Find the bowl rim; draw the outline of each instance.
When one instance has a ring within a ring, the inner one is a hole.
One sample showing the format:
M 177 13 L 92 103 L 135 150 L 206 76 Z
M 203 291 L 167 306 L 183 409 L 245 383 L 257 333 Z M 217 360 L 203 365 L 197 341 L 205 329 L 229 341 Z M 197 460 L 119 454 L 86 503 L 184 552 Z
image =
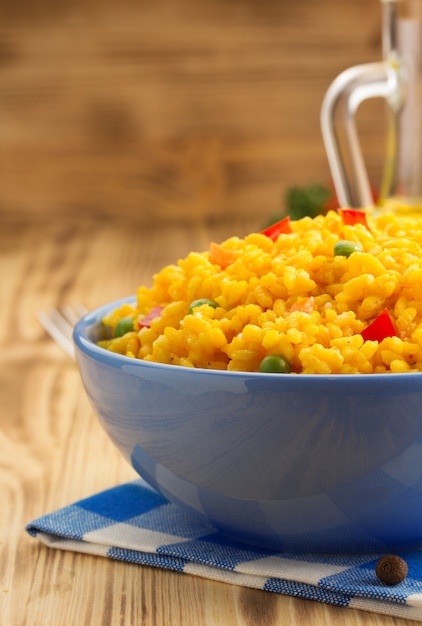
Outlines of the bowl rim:
M 328 381 L 352 381 L 346 384 L 353 386 L 364 382 L 379 387 L 379 385 L 383 386 L 395 379 L 414 383 L 416 377 L 422 377 L 422 372 L 410 372 L 394 373 L 390 372 L 365 374 L 303 374 L 291 373 L 287 374 L 220 370 L 197 367 L 193 368 L 132 358 L 104 349 L 91 340 L 88 335 L 89 330 L 96 324 L 109 312 L 125 304 L 133 304 L 136 300 L 136 295 L 132 295 L 101 305 L 85 314 L 76 324 L 73 331 L 73 340 L 75 348 L 91 359 L 107 364 L 113 367 L 129 365 L 136 368 L 157 369 L 168 372 L 174 371 L 187 373 L 194 376 L 200 373 L 212 376 L 222 376 L 226 378 L 257 378 L 265 380 L 275 379 L 281 382 L 287 380 L 294 385 L 294 381 L 312 381 L 321 383 Z

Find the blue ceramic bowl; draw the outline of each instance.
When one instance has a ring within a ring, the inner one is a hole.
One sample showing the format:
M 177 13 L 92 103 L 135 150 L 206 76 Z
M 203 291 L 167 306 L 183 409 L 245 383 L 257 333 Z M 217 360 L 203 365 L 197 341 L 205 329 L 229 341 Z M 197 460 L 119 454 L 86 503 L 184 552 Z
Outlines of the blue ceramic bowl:
M 211 371 L 150 363 L 117 355 L 98 347 L 95 342 L 102 336 L 101 318 L 109 311 L 120 305 L 120 300 L 90 313 L 77 324 L 74 335 L 77 362 L 86 391 L 105 429 L 114 443 L 138 473 L 167 498 L 193 514 L 206 520 L 234 539 L 261 547 L 286 552 L 343 553 L 388 552 L 422 547 L 422 374 L 336 375 L 289 375 Z

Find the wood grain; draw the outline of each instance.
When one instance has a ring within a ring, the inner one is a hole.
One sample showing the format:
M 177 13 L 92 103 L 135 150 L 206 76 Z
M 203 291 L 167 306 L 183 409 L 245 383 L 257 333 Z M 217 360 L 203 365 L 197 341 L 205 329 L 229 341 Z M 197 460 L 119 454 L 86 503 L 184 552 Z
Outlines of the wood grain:
M 271 214 L 281 209 L 287 187 L 329 181 L 330 175 L 320 132 L 319 117 L 323 95 L 336 74 L 351 65 L 381 58 L 379 0 L 240 0 L 234 3 L 223 0 L 149 0 L 139 3 L 127 0 L 117 3 L 94 0 L 55 3 L 5 0 L 0 8 L 0 211 L 24 216 L 33 214 L 56 218 L 70 212 L 81 216 L 126 214 L 146 223 L 159 217 L 177 221 L 230 214 Z M 371 179 L 378 183 L 384 145 L 381 103 L 364 104 L 358 118 Z
M 7 626 L 139 625 L 146 626 L 275 626 L 281 624 L 304 626 L 318 624 L 334 626 L 341 621 L 347 626 L 404 626 L 418 623 L 349 609 L 343 609 L 155 569 L 116 562 L 103 558 L 46 548 L 25 533 L 24 525 L 38 516 L 135 477 L 134 472 L 120 456 L 102 430 L 86 399 L 75 365 L 44 333 L 35 317 L 39 309 L 82 300 L 89 308 L 134 292 L 139 283 L 150 284 L 152 272 L 192 250 L 203 250 L 211 239 L 220 240 L 235 233 L 242 235 L 256 228 L 256 220 L 209 223 L 205 221 L 181 226 L 141 227 L 133 221 L 81 220 L 78 215 L 55 221 L 28 220 L 24 225 L 17 219 L 3 220 L 0 232 L 0 270 L 2 293 L 0 312 L 1 365 L 0 370 L 0 480 L 2 499 L 0 514 L 0 606 L 1 624 Z

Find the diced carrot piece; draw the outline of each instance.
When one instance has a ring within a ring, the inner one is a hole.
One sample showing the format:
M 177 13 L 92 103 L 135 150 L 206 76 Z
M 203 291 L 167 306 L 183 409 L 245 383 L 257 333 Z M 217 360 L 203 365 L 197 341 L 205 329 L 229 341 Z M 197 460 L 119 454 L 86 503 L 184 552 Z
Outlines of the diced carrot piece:
M 314 297 L 310 296 L 309 298 L 302 298 L 292 305 L 291 309 L 290 307 L 290 312 L 297 311 L 299 311 L 307 313 L 312 313 L 315 307 Z
M 211 242 L 209 248 L 209 259 L 211 263 L 218 265 L 223 269 L 224 269 L 235 261 L 237 257 L 237 255 L 235 251 L 225 248 L 221 245 L 215 242 Z

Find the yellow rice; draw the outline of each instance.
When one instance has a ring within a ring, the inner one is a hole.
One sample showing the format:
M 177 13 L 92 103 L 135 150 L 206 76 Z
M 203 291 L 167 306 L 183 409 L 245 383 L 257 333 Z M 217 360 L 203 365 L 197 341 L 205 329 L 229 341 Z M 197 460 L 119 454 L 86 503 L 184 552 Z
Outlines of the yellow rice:
M 199 368 L 256 372 L 265 355 L 282 355 L 291 364 L 292 372 L 311 374 L 342 374 L 422 371 L 422 223 L 418 218 L 391 214 L 368 216 L 369 230 L 363 225 L 346 226 L 338 212 L 331 211 L 326 215 L 291 222 L 291 233 L 280 235 L 275 242 L 263 234 L 253 233 L 244 238 L 232 237 L 221 244 L 222 248 L 233 251 L 236 259 L 224 269 L 210 261 L 208 252 L 192 252 L 175 264 L 165 267 L 154 277 L 152 288 L 142 286 L 137 290 L 137 305 L 125 304 L 102 321 L 113 330 L 122 317 L 133 316 L 135 324 L 157 306 L 164 308 L 149 326 L 100 343 L 103 347 L 130 357 L 156 362 Z M 386 307 L 399 336 L 364 341 L 361 333 Z M 358 243 L 362 249 L 347 257 L 334 254 L 334 246 L 340 239 Z M 205 304 L 189 312 L 190 302 L 203 298 L 216 301 L 218 308 Z

